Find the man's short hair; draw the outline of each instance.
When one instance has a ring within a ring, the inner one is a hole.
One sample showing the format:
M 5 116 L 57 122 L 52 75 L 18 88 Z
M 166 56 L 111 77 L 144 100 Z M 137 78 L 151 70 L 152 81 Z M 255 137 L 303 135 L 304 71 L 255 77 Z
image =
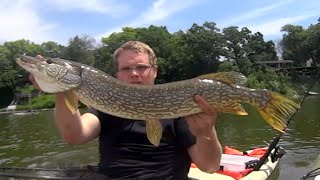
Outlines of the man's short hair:
M 154 52 L 150 46 L 146 44 L 139 41 L 128 41 L 120 47 L 114 52 L 113 59 L 114 63 L 118 68 L 118 62 L 117 60 L 119 56 L 121 53 L 122 52 L 126 50 L 130 50 L 135 52 L 138 53 L 147 53 L 149 57 L 149 63 L 153 66 L 155 66 L 157 62 L 157 58 Z

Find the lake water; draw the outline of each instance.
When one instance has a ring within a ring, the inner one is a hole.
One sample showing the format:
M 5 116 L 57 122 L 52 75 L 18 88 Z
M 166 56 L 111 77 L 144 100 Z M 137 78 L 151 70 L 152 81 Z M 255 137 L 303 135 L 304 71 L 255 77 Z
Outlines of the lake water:
M 17 116 L 9 115 L 0 115 L 0 166 L 45 167 L 55 167 L 92 164 L 96 164 L 98 160 L 98 146 L 97 141 L 84 145 L 74 146 L 66 144 L 61 140 L 53 118 L 53 111 L 48 110 L 32 115 Z M 282 137 L 279 143 L 286 151 L 286 153 L 269 179 L 272 180 L 287 180 L 298 179 L 311 170 L 314 161 L 318 155 L 320 148 L 320 107 L 320 96 L 309 96 L 305 101 L 290 124 L 286 132 Z M 264 145 L 271 142 L 273 138 L 277 136 L 278 132 L 272 129 L 260 116 L 256 110 L 248 106 L 244 106 L 249 113 L 249 116 L 239 116 L 220 114 L 217 124 L 217 129 L 220 140 L 223 146 L 227 145 L 242 151 Z

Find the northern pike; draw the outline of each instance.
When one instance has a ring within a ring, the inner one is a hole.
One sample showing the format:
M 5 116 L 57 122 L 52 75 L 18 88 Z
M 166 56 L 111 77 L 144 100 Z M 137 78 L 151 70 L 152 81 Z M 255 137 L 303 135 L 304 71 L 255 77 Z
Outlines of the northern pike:
M 300 106 L 291 100 L 277 93 L 263 89 L 251 89 L 244 86 L 246 82 L 246 77 L 237 72 L 223 72 L 206 74 L 190 79 L 167 83 L 154 85 L 140 85 L 123 82 L 104 72 L 96 68 L 80 63 L 58 58 L 38 58 L 27 56 L 22 56 L 15 60 L 20 66 L 33 75 L 41 90 L 47 93 L 53 93 L 64 92 L 66 105 L 72 113 L 76 113 L 79 101 L 88 106 L 108 114 L 128 119 L 146 121 L 146 130 L 147 136 L 150 142 L 155 145 L 159 145 L 162 134 L 162 127 L 159 120 L 164 119 L 168 119 L 181 117 L 202 112 L 201 108 L 194 100 L 194 94 L 201 94 L 218 112 L 229 113 L 239 115 L 249 115 L 240 103 L 247 103 L 257 108 L 263 118 L 276 130 L 283 132 L 287 126 L 286 121 Z

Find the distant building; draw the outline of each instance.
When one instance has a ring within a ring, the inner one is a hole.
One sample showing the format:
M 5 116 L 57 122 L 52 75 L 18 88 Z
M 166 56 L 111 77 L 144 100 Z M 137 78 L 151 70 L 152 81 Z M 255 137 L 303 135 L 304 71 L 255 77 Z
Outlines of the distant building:
M 274 61 L 257 61 L 256 64 L 259 64 L 267 66 L 273 68 L 277 69 L 281 69 L 292 68 L 293 66 L 294 61 L 290 60 L 278 60 Z
M 305 77 L 311 77 L 313 73 L 315 73 L 316 66 L 312 62 L 311 60 L 306 61 L 306 64 L 305 64 L 301 66 L 293 66 L 294 62 L 295 61 L 289 60 L 279 60 L 275 61 L 259 61 L 255 63 L 258 64 L 269 67 L 271 68 L 277 72 L 279 72 L 286 76 L 292 76 L 293 74 L 298 75 Z
M 13 103 L 10 104 L 12 105 L 22 105 L 26 104 L 31 103 L 32 99 L 35 97 L 39 96 L 41 92 L 42 91 L 34 91 L 30 93 L 25 94 L 27 93 L 16 93 L 14 99 Z

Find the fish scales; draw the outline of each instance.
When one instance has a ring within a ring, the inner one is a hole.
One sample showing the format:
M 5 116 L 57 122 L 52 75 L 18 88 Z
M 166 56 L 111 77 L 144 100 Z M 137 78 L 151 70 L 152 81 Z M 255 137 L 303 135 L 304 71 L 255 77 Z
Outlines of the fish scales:
M 147 137 L 152 144 L 159 145 L 162 134 L 162 126 L 158 120 L 164 119 L 181 117 L 202 112 L 202 110 L 194 100 L 194 94 L 201 94 L 207 101 L 211 105 L 219 112 L 236 114 L 237 115 L 247 115 L 247 113 L 240 103 L 247 103 L 257 108 L 262 117 L 274 128 L 279 131 L 283 132 L 287 125 L 286 121 L 300 106 L 293 101 L 280 94 L 264 89 L 250 89 L 243 86 L 247 80 L 241 73 L 235 72 L 221 72 L 202 75 L 191 79 L 163 84 L 153 85 L 139 85 L 122 82 L 102 71 L 86 65 L 62 59 L 54 58 L 46 58 L 42 59 L 26 56 L 22 56 L 15 61 L 23 68 L 32 73 L 41 89 L 48 93 L 64 92 L 66 105 L 72 113 L 76 113 L 79 100 L 88 106 L 109 114 L 127 119 L 138 120 L 145 120 Z
M 201 112 L 200 108 L 193 99 L 194 94 L 200 94 L 206 97 L 207 101 L 214 106 L 228 106 L 233 101 L 239 102 L 242 100 L 249 100 L 250 90 L 243 88 L 237 88 L 215 81 L 205 81 L 198 79 L 192 79 L 185 81 L 181 81 L 154 86 L 150 86 L 132 85 L 117 81 L 109 77 L 108 83 L 106 83 L 107 78 L 103 75 L 99 73 L 93 76 L 93 72 L 83 68 L 82 75 L 82 83 L 76 91 L 81 100 L 86 104 L 94 104 L 98 109 L 103 110 L 107 109 L 108 113 L 130 119 L 145 120 L 152 118 L 159 119 L 173 118 L 185 116 L 190 114 L 190 112 L 195 113 Z M 245 95 L 248 99 L 243 99 Z M 91 94 L 87 95 L 89 91 Z

